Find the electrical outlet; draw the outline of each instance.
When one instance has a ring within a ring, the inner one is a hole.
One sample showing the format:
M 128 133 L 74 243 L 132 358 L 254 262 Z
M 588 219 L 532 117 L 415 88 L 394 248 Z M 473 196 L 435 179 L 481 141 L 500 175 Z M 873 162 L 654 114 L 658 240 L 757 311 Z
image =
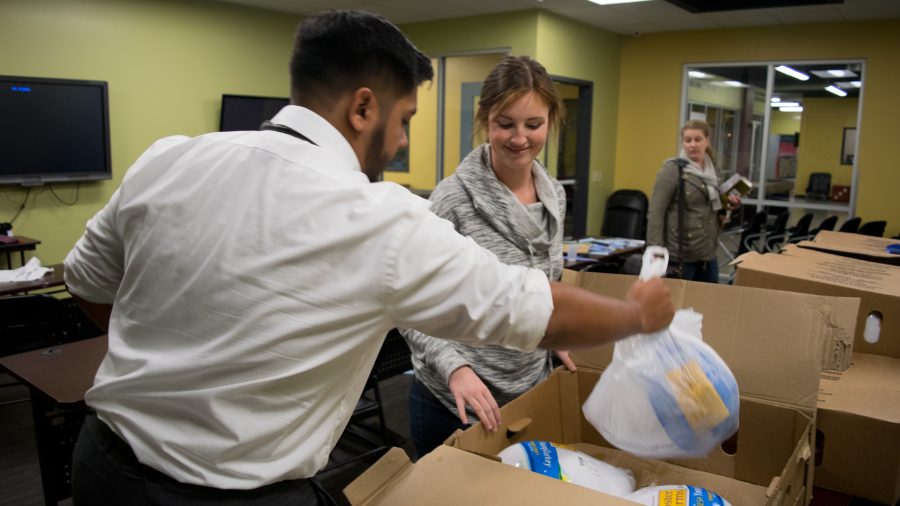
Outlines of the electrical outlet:
M 591 182 L 594 183 L 598 183 L 602 182 L 603 177 L 603 173 L 600 171 L 594 171 L 592 172 L 591 173 Z

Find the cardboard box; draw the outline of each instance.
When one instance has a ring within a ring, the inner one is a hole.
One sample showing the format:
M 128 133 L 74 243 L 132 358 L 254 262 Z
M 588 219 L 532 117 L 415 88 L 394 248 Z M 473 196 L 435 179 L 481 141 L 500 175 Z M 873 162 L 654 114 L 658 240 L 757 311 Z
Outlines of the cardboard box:
M 816 486 L 887 504 L 896 504 L 900 499 L 900 360 L 876 355 L 854 353 L 852 364 L 846 371 L 824 371 L 821 376 L 817 418 L 817 444 L 815 476 Z
M 613 449 L 582 416 L 581 407 L 611 356 L 611 345 L 572 354 L 580 366 L 577 373 L 556 369 L 547 380 L 501 408 L 502 424 L 499 431 L 488 433 L 479 424 L 451 436 L 446 443 L 454 448 L 440 448 L 412 465 L 397 456 L 383 458 L 344 491 L 352 504 L 536 504 L 623 504 L 620 499 L 496 462 L 496 454 L 508 445 L 527 440 L 542 439 L 570 445 L 613 464 L 633 469 L 640 487 L 666 482 L 706 487 L 725 497 L 733 506 L 807 504 L 812 494 L 814 418 L 822 356 L 822 320 L 841 322 L 848 330 L 854 327 L 857 300 L 668 280 L 678 307 L 693 307 L 704 315 L 703 336 L 732 368 L 741 389 L 741 426 L 735 442 L 701 459 L 662 461 L 641 459 Z M 635 277 L 566 271 L 563 280 L 611 296 L 622 298 Z M 578 490 L 578 496 L 558 496 L 560 485 Z M 469 453 L 464 463 L 459 449 Z
M 874 354 L 900 358 L 900 267 L 858 260 L 789 245 L 779 254 L 768 254 L 748 253 L 735 260 L 736 270 L 735 284 L 741 286 L 760 287 L 816 294 L 861 298 L 852 346 L 854 352 Z M 877 342 L 869 343 L 864 338 L 863 333 L 867 318 L 870 314 L 881 315 L 881 331 Z M 829 369 L 845 369 L 847 364 L 834 363 Z
M 843 256 L 864 260 L 900 266 L 900 255 L 889 253 L 885 250 L 889 244 L 900 245 L 900 240 L 875 237 L 857 234 L 831 231 L 820 231 L 813 240 L 800 241 L 797 245 L 803 248 L 812 249 Z

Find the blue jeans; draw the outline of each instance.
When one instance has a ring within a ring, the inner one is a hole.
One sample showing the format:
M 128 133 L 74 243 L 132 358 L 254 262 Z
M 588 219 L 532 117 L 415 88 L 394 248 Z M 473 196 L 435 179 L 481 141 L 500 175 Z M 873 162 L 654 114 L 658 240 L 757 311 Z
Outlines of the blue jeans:
M 334 501 L 314 478 L 281 481 L 252 490 L 226 490 L 182 483 L 154 469 L 140 463 L 128 444 L 120 438 L 94 414 L 88 414 L 77 440 L 73 457 L 73 474 L 72 483 L 73 505 L 109 504 L 146 505 L 167 504 L 190 505 L 257 505 L 261 506 L 278 505 L 334 505 Z
M 458 429 L 465 429 L 469 426 L 462 423 L 460 419 L 444 406 L 419 380 L 414 378 L 410 390 L 409 401 L 410 431 L 418 459 L 439 446 L 454 432 Z
M 719 283 L 719 272 L 717 260 L 716 258 L 707 261 L 689 262 L 683 263 L 682 279 L 702 282 L 715 283 Z

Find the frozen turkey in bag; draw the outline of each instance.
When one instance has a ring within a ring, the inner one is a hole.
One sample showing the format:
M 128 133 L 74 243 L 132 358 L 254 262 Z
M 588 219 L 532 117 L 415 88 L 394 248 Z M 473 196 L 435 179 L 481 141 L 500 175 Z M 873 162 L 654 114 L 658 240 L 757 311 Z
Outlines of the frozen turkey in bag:
M 615 344 L 613 358 L 583 406 L 585 417 L 613 446 L 639 456 L 654 458 L 684 458 L 704 456 L 737 431 L 740 401 L 737 383 L 730 369 L 714 350 L 701 340 L 702 315 L 690 309 L 677 310 L 674 319 L 668 328 L 651 334 L 639 334 L 619 341 Z M 640 279 L 648 279 L 664 274 L 668 261 L 668 252 L 663 248 L 652 246 L 645 252 Z
M 617 467 L 561 444 L 535 440 L 518 443 L 507 447 L 499 453 L 502 462 L 556 479 L 572 483 L 621 498 L 634 491 L 635 480 L 630 470 Z

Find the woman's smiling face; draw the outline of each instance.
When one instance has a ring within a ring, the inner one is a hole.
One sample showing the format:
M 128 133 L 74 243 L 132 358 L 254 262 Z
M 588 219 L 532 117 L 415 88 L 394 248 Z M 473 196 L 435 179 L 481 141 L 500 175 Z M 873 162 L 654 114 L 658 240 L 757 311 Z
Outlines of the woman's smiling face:
M 531 90 L 517 99 L 504 109 L 490 116 L 488 136 L 491 147 L 492 164 L 495 171 L 523 170 L 531 170 L 532 163 L 544 146 L 548 137 L 549 121 L 549 107 L 539 95 Z

